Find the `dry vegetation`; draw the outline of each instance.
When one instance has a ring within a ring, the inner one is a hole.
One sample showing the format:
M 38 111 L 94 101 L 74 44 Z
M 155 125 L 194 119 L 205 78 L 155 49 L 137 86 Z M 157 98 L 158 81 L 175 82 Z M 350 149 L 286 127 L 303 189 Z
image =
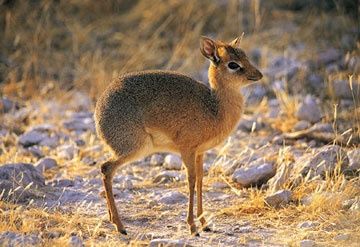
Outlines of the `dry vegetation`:
M 325 11 L 324 6 L 307 7 L 299 11 L 289 10 L 285 1 L 241 1 L 234 0 L 214 1 L 144 0 L 102 1 L 78 0 L 60 1 L 38 0 L 34 1 L 0 1 L 0 95 L 17 99 L 26 106 L 36 105 L 39 110 L 37 116 L 20 121 L 9 115 L 0 115 L 0 127 L 11 130 L 10 134 L 0 139 L 0 164 L 19 162 L 34 162 L 36 158 L 20 153 L 16 144 L 18 135 L 24 132 L 29 126 L 41 123 L 59 123 L 64 116 L 54 115 L 45 102 L 54 101 L 77 111 L 77 94 L 80 90 L 90 95 L 93 103 L 111 79 L 124 72 L 148 69 L 167 69 L 181 71 L 199 79 L 205 80 L 207 65 L 198 50 L 199 36 L 206 35 L 230 41 L 235 36 L 245 32 L 242 45 L 245 52 L 257 47 L 262 53 L 258 68 L 270 67 L 272 55 L 289 55 L 300 46 L 297 58 L 304 60 L 315 60 L 318 53 L 328 47 L 338 48 L 348 61 L 354 58 L 359 59 L 360 54 L 358 10 L 347 11 L 337 0 L 334 8 Z M 272 230 L 270 235 L 245 234 L 237 243 L 247 245 L 250 240 L 257 240 L 256 244 L 267 243 L 295 246 L 303 239 L 313 239 L 321 246 L 356 246 L 360 239 L 360 211 L 349 211 L 342 208 L 342 201 L 360 196 L 360 182 L 358 174 L 350 178 L 339 171 L 328 175 L 322 183 L 303 181 L 295 188 L 286 186 L 295 192 L 291 205 L 280 209 L 269 208 L 264 202 L 266 191 L 259 188 L 240 188 L 218 170 L 219 157 L 240 153 L 247 140 L 243 138 L 237 145 L 220 147 L 213 166 L 205 180 L 206 191 L 211 190 L 210 185 L 216 181 L 224 181 L 230 185 L 226 192 L 232 196 L 230 201 L 211 206 L 219 209 L 210 216 L 225 224 L 247 222 L 253 227 Z M 82 237 L 86 245 L 113 246 L 129 245 L 147 245 L 149 236 L 138 233 L 136 239 L 117 237 L 113 228 L 102 221 L 107 219 L 105 212 L 101 217 L 81 209 L 64 210 L 0 201 L 0 232 L 7 231 L 39 234 L 44 241 L 43 246 L 60 246 L 68 243 L 69 236 L 74 235 Z M 353 92 L 353 104 L 349 107 L 339 107 L 339 101 L 333 94 L 329 85 L 335 80 L 360 81 L 359 67 L 330 71 L 322 66 L 315 70 L 323 77 L 327 85 L 319 94 L 322 100 L 321 105 L 325 115 L 322 121 L 332 123 L 337 135 L 346 137 L 345 144 L 337 139 L 329 140 L 328 144 L 339 143 L 348 150 L 359 148 L 359 142 L 348 141 L 360 139 L 360 92 Z M 270 121 L 274 131 L 289 132 L 297 121 L 295 114 L 303 95 L 310 91 L 305 84 L 306 76 L 300 72 L 295 77 L 285 81 L 286 89 L 273 92 L 285 114 Z M 71 178 L 89 173 L 93 169 L 80 163 L 81 158 L 90 151 L 81 150 L 79 156 L 70 162 L 57 157 L 59 169 L 45 173 L 47 179 L 54 178 L 57 171 L 63 171 Z M 152 222 L 162 218 L 140 201 L 136 207 L 138 219 L 149 217 Z M 260 103 L 248 106 L 246 114 L 256 114 L 268 111 L 268 100 L 266 96 Z M 285 147 L 272 159 L 285 161 L 297 159 Z M 298 229 L 297 224 L 308 220 L 315 220 L 320 223 L 312 229 Z M 185 182 L 179 182 L 167 187 L 186 192 Z M 84 139 L 89 147 L 98 141 L 94 135 L 88 134 Z M 350 234 L 351 238 L 342 243 L 333 239 L 339 234 Z M 310 193 L 313 197 L 310 204 L 306 205 L 299 202 Z M 182 228 L 173 234 L 173 238 L 186 236 Z M 153 184 L 145 181 L 140 185 L 151 190 Z M 185 205 L 172 208 L 170 212 L 178 210 L 185 211 Z M 260 82 L 270 86 L 271 80 L 266 77 Z M 56 156 L 56 150 L 46 150 L 43 152 Z M 218 239 L 208 245 L 222 245 Z M 258 135 L 270 135 L 261 131 Z M 341 156 L 337 165 L 341 167 Z M 141 232 L 139 225 L 135 232 Z M 191 244 L 197 244 L 195 239 Z

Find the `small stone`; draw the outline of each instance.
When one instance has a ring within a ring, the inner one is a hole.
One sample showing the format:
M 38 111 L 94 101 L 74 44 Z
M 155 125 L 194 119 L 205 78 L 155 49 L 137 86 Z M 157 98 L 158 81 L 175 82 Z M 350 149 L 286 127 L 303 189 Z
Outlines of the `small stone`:
M 183 203 L 187 201 L 187 197 L 183 194 L 179 192 L 175 191 L 171 191 L 166 193 L 161 195 L 161 196 L 158 200 L 160 203 L 165 204 L 171 205 L 174 204 Z
M 307 121 L 303 120 L 302 120 L 298 122 L 294 125 L 293 130 L 296 131 L 301 131 L 307 129 L 311 126 L 311 123 Z
M 215 183 L 211 183 L 213 184 L 211 185 L 213 189 L 217 190 L 221 190 L 224 189 L 229 188 L 229 185 L 227 183 L 223 182 L 213 182 Z
M 42 187 L 45 185 L 45 180 L 43 176 L 32 164 L 20 163 L 14 163 L 12 164 L 7 164 L 0 166 L 0 180 L 8 180 L 12 182 L 15 186 L 20 186 L 18 185 L 25 187 L 29 185 L 29 184 L 33 184 L 33 186 L 37 186 Z
M 46 157 L 47 158 L 43 158 L 36 163 L 35 165 L 36 169 L 40 171 L 40 172 L 44 172 L 46 171 L 54 168 L 57 167 L 57 162 L 56 160 L 52 158 Z
M 265 200 L 266 204 L 272 207 L 276 207 L 275 208 L 286 205 L 287 204 L 290 202 L 292 196 L 292 192 L 288 190 L 280 190 L 266 197 Z
M 77 146 L 80 147 L 84 146 L 86 144 L 84 140 L 80 139 L 77 139 L 74 141 Z
M 81 162 L 82 162 L 87 165 L 89 166 L 93 166 L 96 165 L 96 161 L 91 157 L 89 156 L 85 156 L 87 157 L 83 157 L 81 160 Z
M 64 159 L 71 160 L 73 159 L 76 154 L 77 156 L 77 154 L 79 150 L 74 145 L 70 144 L 65 144 L 65 145 L 58 147 L 58 155 L 59 157 Z
M 298 224 L 298 228 L 311 228 L 316 226 L 319 225 L 317 222 L 307 221 L 303 222 L 302 222 Z
M 42 151 L 39 147 L 40 146 L 35 145 L 37 146 L 31 146 L 27 148 L 27 152 L 28 151 L 35 157 L 40 158 L 44 157 L 44 155 Z
M 339 157 L 341 157 L 341 169 L 345 168 L 349 162 L 346 154 L 340 146 L 336 145 L 327 145 L 313 151 L 313 153 L 306 154 L 298 159 L 297 160 L 294 166 L 300 169 L 299 173 L 301 173 L 303 177 L 307 177 L 307 179 L 311 179 L 317 176 L 324 176 L 328 172 L 333 172 L 336 166 L 339 161 Z
M 329 64 L 337 61 L 340 60 L 341 56 L 342 56 L 340 51 L 334 48 L 330 48 L 318 54 L 318 57 L 317 62 L 318 66 L 329 65 Z
M 86 117 L 84 118 L 75 118 L 65 121 L 64 124 L 63 124 L 66 129 L 73 131 L 95 131 L 95 126 L 94 121 L 92 117 Z
M 247 166 L 236 169 L 233 175 L 232 180 L 240 184 L 245 187 L 250 186 L 256 184 L 261 181 L 265 182 L 270 178 L 275 175 L 275 170 L 272 163 L 267 162 L 260 158 L 252 162 Z
M 332 84 L 334 96 L 338 98 L 352 99 L 354 98 L 356 99 L 360 97 L 360 82 L 356 81 L 352 81 L 352 85 L 349 84 L 351 83 L 347 80 L 334 80 Z M 351 88 L 352 86 L 352 90 Z
M 283 188 L 288 181 L 290 177 L 291 172 L 293 168 L 293 163 L 283 162 L 277 168 L 275 176 L 271 178 L 268 182 L 269 188 L 270 188 L 272 192 L 274 192 L 280 189 L 284 189 Z
M 340 234 L 334 237 L 335 242 L 336 241 L 345 241 L 350 239 L 351 235 L 349 234 Z
M 306 240 L 301 240 L 300 243 L 300 247 L 312 247 L 316 245 L 316 243 L 312 240 L 304 239 Z
M 6 246 L 10 247 L 21 246 L 37 246 L 41 245 L 41 239 L 37 236 L 33 234 L 25 235 L 24 234 L 7 231 L 0 233 L 0 246 Z
M 18 141 L 22 146 L 27 147 L 38 144 L 46 138 L 47 138 L 47 135 L 41 132 L 34 130 L 25 133 L 19 136 L 19 141 Z
M 162 171 L 154 178 L 153 182 L 156 183 L 167 183 L 173 181 L 179 181 L 184 179 L 184 175 L 177 171 Z
M 80 247 L 84 246 L 83 241 L 77 236 L 71 236 L 69 240 L 69 246 L 72 247 Z
M 154 239 L 150 241 L 149 246 L 150 247 L 165 247 L 163 246 L 172 247 L 182 247 L 186 246 L 184 240 L 180 240 L 164 239 Z
M 308 84 L 311 88 L 316 90 L 319 91 L 324 88 L 324 81 L 323 77 L 317 74 L 310 74 L 308 78 Z
M 126 178 L 122 180 L 120 184 L 120 187 L 124 189 L 133 189 L 134 187 L 132 180 L 130 178 Z
M 15 102 L 11 100 L 6 97 L 4 97 L 0 99 L 0 112 L 4 113 L 8 113 L 9 112 L 16 109 L 19 109 L 19 105 Z
M 151 156 L 150 163 L 151 166 L 160 166 L 164 163 L 164 159 L 163 155 L 157 154 L 155 154 Z
M 360 148 L 356 149 L 354 149 L 348 152 L 347 155 L 349 159 L 349 165 L 347 169 L 351 170 L 352 171 L 358 171 L 360 168 Z
M 54 187 L 73 187 L 75 184 L 74 180 L 68 179 L 56 179 L 49 183 Z
M 317 103 L 316 102 L 316 98 L 310 95 L 307 95 L 304 100 L 300 105 L 298 110 L 296 113 L 296 117 L 300 120 L 304 120 L 308 121 L 312 123 L 315 123 L 320 121 L 322 117 L 321 111 Z
M 264 127 L 264 125 L 261 118 L 257 116 L 250 116 L 252 117 L 247 116 L 243 116 L 238 125 L 238 128 L 242 130 L 247 132 L 256 131 Z
M 59 138 L 57 136 L 53 136 L 51 137 L 47 137 L 40 141 L 39 145 L 43 146 L 47 146 L 48 147 L 53 148 L 57 146 L 59 142 Z
M 163 166 L 167 169 L 172 170 L 181 170 L 182 165 L 182 161 L 180 157 L 176 155 L 170 154 L 168 154 L 165 158 Z

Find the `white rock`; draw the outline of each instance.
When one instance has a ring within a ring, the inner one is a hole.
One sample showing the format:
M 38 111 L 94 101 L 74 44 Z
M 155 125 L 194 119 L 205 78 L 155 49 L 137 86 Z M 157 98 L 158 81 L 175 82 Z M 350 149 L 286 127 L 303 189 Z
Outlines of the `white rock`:
M 158 200 L 160 203 L 165 204 L 171 205 L 174 204 L 183 203 L 187 201 L 187 197 L 183 194 L 179 192 L 175 191 L 171 191 L 164 194 L 162 194 Z
M 332 84 L 333 88 L 333 92 L 335 96 L 335 97 L 340 98 L 353 99 L 353 96 L 355 99 L 360 97 L 360 82 L 352 80 L 352 91 L 350 85 L 350 84 L 348 80 L 334 80 Z
M 69 240 L 69 246 L 72 247 L 80 247 L 84 246 L 83 241 L 77 236 L 71 236 Z
M 27 186 L 32 182 L 33 186 L 37 186 L 41 187 L 45 185 L 45 180 L 43 176 L 32 164 L 20 163 L 15 163 L 13 164 L 9 164 L 1 165 L 0 168 L 0 180 L 8 180 L 14 183 L 14 185 L 18 186 L 19 185 L 26 187 Z
M 58 155 L 61 159 L 62 158 L 69 160 L 73 159 L 76 154 L 77 156 L 78 150 L 79 152 L 78 148 L 71 144 L 66 144 L 59 147 L 58 148 Z
M 155 154 L 151 156 L 150 163 L 151 166 L 159 166 L 163 164 L 164 163 L 164 159 L 163 155 L 157 154 Z
M 332 172 L 335 168 L 340 156 L 343 160 L 343 167 L 346 167 L 348 164 L 348 159 L 345 153 L 340 146 L 334 145 L 329 145 L 315 150 L 315 153 L 307 154 L 298 159 L 295 164 L 295 167 L 300 168 L 300 172 L 302 176 L 311 179 L 317 176 L 323 176 L 327 172 Z
M 215 182 L 211 184 L 212 188 L 216 190 L 220 190 L 224 189 L 229 188 L 229 185 L 227 183 L 223 182 Z
M 185 179 L 185 175 L 180 173 L 181 172 L 175 171 L 162 171 L 154 178 L 153 182 L 156 183 L 165 183 L 173 181 L 180 181 Z
M 334 237 L 335 242 L 336 241 L 345 241 L 349 239 L 350 239 L 351 235 L 349 234 L 340 234 Z
M 294 128 L 293 126 L 294 131 L 299 131 L 307 129 L 311 126 L 311 123 L 307 121 L 303 120 L 302 120 L 298 122 L 294 125 Z
M 0 233 L 0 246 L 6 246 L 10 247 L 21 246 L 39 246 L 41 243 L 41 239 L 37 236 L 33 234 L 25 235 L 24 234 L 7 231 Z
M 19 136 L 19 144 L 20 144 L 25 147 L 27 147 L 38 144 L 42 141 L 47 138 L 47 135 L 41 132 L 33 130 L 25 133 Z
M 316 245 L 316 243 L 312 240 L 304 239 L 306 240 L 301 240 L 300 243 L 300 247 L 312 247 Z
M 283 188 L 286 183 L 288 182 L 293 168 L 293 164 L 288 162 L 282 162 L 278 167 L 275 176 L 271 178 L 268 182 L 269 188 L 270 188 L 272 192 L 274 192 L 278 190 Z
M 90 130 L 91 131 L 95 131 L 95 126 L 94 121 L 92 117 L 88 117 L 84 118 L 75 118 L 68 120 L 63 123 L 64 127 L 69 130 L 80 131 L 86 131 Z
M 49 170 L 53 168 L 57 167 L 57 161 L 55 159 L 47 157 L 40 159 L 35 165 L 36 169 L 40 171 L 41 172 L 45 172 L 43 171 Z
M 149 246 L 150 247 L 165 247 L 163 246 L 170 247 L 182 247 L 186 246 L 184 240 L 180 240 L 164 239 L 154 239 L 150 241 Z
M 181 170 L 182 165 L 182 161 L 180 157 L 176 155 L 170 154 L 168 154 L 165 158 L 163 166 L 167 169 L 172 170 Z
M 280 190 L 266 197 L 265 200 L 266 204 L 272 207 L 278 207 L 283 206 L 290 202 L 292 196 L 292 192 L 288 190 Z
M 307 95 L 304 100 L 300 105 L 299 108 L 296 113 L 296 117 L 300 120 L 304 120 L 308 121 L 312 123 L 315 123 L 320 121 L 322 117 L 322 114 L 320 108 L 317 103 L 315 98 L 313 96 L 309 95 Z
M 302 222 L 298 224 L 298 228 L 311 228 L 316 226 L 319 225 L 317 222 L 309 221 L 305 221 L 303 222 Z
M 247 166 L 236 169 L 233 175 L 232 180 L 244 186 L 249 186 L 255 184 L 261 180 L 265 180 L 270 178 L 275 175 L 275 170 L 273 164 L 265 161 L 261 158 L 252 162 Z
M 360 148 L 356 149 L 355 149 L 348 152 L 347 155 L 349 159 L 349 164 L 348 169 L 354 171 L 356 171 L 360 169 Z

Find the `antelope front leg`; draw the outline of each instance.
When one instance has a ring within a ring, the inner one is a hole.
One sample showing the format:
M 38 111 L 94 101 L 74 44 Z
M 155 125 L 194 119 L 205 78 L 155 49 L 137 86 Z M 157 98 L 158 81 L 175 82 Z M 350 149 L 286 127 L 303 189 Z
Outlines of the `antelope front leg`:
M 203 170 L 203 154 L 200 154 L 196 156 L 196 185 L 197 205 L 197 216 L 199 219 L 202 225 L 204 231 L 210 231 L 210 229 L 207 225 L 207 223 L 203 215 L 202 198 L 202 190 Z
M 195 153 L 187 153 L 182 155 L 183 160 L 187 170 L 187 174 L 189 191 L 189 200 L 188 209 L 187 222 L 189 226 L 191 234 L 197 236 L 199 236 L 198 232 L 197 234 L 196 226 L 194 222 L 193 206 L 194 204 L 194 194 L 196 178 L 195 163 Z

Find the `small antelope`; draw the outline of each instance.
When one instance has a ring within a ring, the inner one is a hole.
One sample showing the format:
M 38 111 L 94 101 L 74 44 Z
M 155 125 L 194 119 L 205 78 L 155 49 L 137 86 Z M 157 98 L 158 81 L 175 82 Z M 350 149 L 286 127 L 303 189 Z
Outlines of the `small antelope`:
M 203 215 L 202 198 L 203 158 L 204 152 L 220 144 L 227 138 L 237 125 L 244 106 L 243 99 L 240 90 L 241 86 L 246 84 L 248 80 L 255 81 L 262 79 L 262 75 L 249 61 L 244 52 L 239 47 L 240 37 L 228 44 L 220 41 L 216 41 L 202 36 L 200 44 L 201 53 L 211 61 L 208 73 L 210 88 L 203 84 L 185 75 L 170 71 L 148 71 L 126 74 L 111 83 L 98 100 L 95 111 L 96 127 L 98 134 L 113 152 L 114 158 L 100 165 L 110 220 L 116 227 L 118 232 L 126 235 L 127 233 L 119 217 L 115 203 L 112 188 L 112 179 L 117 168 L 124 164 L 144 157 L 156 152 L 171 152 L 180 154 L 186 168 L 189 192 L 189 198 L 187 220 L 191 234 L 198 236 L 198 232 L 195 225 L 193 211 L 195 184 L 197 193 L 197 215 L 205 232 L 210 230 Z

